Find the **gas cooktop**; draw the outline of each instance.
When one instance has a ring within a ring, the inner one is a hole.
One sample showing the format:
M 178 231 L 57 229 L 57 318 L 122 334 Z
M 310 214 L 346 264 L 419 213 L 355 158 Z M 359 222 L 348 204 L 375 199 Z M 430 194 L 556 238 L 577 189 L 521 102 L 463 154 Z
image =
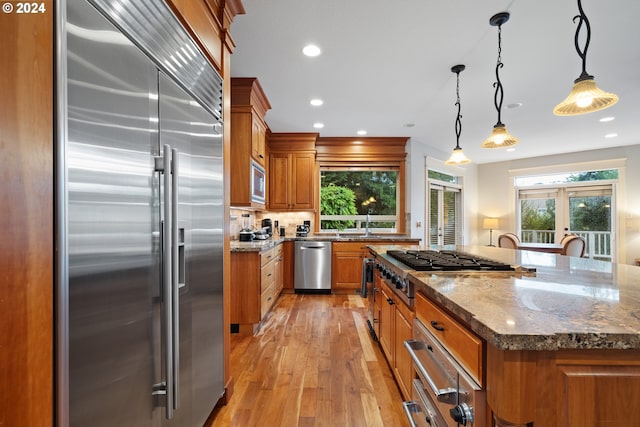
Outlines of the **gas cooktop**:
M 387 255 L 417 271 L 456 271 L 465 270 L 488 271 L 516 271 L 511 265 L 492 260 L 467 253 L 455 251 L 413 250 L 388 250 Z

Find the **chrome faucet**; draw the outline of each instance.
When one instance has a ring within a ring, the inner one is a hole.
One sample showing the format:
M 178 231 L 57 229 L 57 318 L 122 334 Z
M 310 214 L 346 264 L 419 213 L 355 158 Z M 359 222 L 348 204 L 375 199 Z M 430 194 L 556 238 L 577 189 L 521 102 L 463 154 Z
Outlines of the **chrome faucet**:
M 366 216 L 366 220 L 365 237 L 369 237 L 370 235 L 369 222 L 370 224 L 370 216 L 369 211 Z

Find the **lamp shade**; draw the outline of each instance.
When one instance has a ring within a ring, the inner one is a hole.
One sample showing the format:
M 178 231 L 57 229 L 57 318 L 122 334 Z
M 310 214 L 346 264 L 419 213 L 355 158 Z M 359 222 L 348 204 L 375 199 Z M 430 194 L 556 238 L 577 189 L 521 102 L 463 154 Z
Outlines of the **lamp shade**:
M 601 110 L 609 107 L 618 102 L 618 95 L 605 92 L 597 87 L 595 80 L 590 75 L 586 78 L 582 79 L 577 79 L 570 93 L 567 98 L 556 106 L 553 111 L 555 115 L 564 116 L 570 116 L 584 114 Z
M 511 135 L 507 130 L 504 124 L 500 123 L 495 125 L 491 134 L 485 141 L 481 144 L 483 148 L 498 148 L 512 146 L 518 143 L 519 139 Z
M 484 218 L 483 223 L 483 229 L 491 229 L 489 230 L 497 229 L 499 225 L 499 221 L 498 218 L 494 218 L 488 217 L 489 218 Z
M 450 157 L 445 163 L 446 164 L 452 165 L 461 164 L 467 164 L 471 162 L 472 161 L 468 158 L 466 156 L 463 152 L 462 148 L 458 147 L 456 147 L 453 151 L 451 156 Z

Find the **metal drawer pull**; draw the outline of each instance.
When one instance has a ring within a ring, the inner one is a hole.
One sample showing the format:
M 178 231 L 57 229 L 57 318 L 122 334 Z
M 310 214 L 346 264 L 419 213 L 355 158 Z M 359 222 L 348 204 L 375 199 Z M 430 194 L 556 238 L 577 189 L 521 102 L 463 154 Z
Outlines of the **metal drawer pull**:
M 426 370 L 420 361 L 416 352 L 418 350 L 428 350 L 425 343 L 417 340 L 408 340 L 404 342 L 405 349 L 407 349 L 415 365 L 426 380 L 433 393 L 440 402 L 452 404 L 457 404 L 458 391 L 455 387 L 450 387 L 439 389 Z
M 437 322 L 439 321 L 432 320 L 430 323 L 433 328 L 438 331 L 443 331 L 446 329 Z
M 414 402 L 413 401 L 409 401 L 407 402 L 403 402 L 403 409 L 408 420 L 411 426 L 412 427 L 418 427 L 413 418 L 412 413 L 418 413 L 422 412 L 420 406 Z

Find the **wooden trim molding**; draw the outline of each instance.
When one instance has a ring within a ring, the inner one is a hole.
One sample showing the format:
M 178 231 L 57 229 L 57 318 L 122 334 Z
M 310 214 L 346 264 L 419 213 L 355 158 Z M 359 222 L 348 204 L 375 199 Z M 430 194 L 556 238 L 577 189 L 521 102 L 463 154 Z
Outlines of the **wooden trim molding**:
M 281 152 L 288 153 L 305 151 L 308 152 L 316 152 L 316 146 L 319 133 L 273 133 L 269 132 L 267 136 L 267 143 L 271 152 Z
M 0 200 L 0 224 L 3 234 L 0 244 L 0 362 L 0 426 L 53 426 L 53 373 L 54 241 L 53 212 L 54 195 L 53 174 L 54 155 L 53 86 L 53 45 L 54 1 L 45 0 L 46 13 L 25 15 L 1 14 L 0 60 L 3 77 L 0 81 Z
M 317 157 L 320 162 L 351 162 L 355 161 L 362 162 L 380 162 L 384 163 L 404 161 L 406 157 L 405 147 L 409 137 L 319 137 L 316 143 Z
M 256 112 L 260 118 L 264 118 L 268 110 L 271 109 L 271 105 L 268 100 L 257 78 L 231 78 L 231 104 L 233 108 L 240 106 L 251 106 Z

